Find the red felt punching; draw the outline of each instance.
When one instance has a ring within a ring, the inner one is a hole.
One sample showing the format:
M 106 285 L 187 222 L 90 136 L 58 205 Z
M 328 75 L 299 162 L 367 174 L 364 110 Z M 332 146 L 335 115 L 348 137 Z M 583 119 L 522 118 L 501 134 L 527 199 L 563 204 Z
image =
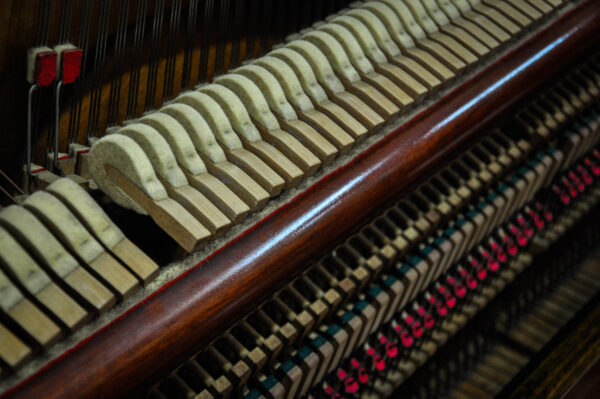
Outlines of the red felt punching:
M 81 70 L 82 50 L 78 48 L 73 48 L 75 49 L 64 50 L 61 55 L 62 59 L 62 64 L 61 68 L 62 72 L 62 81 L 66 84 L 72 83 L 79 77 Z
M 56 52 L 52 51 L 44 51 L 38 53 L 36 57 L 35 64 L 35 72 L 34 81 L 36 85 L 43 86 L 47 86 L 51 84 L 54 80 L 56 76 L 57 56 Z

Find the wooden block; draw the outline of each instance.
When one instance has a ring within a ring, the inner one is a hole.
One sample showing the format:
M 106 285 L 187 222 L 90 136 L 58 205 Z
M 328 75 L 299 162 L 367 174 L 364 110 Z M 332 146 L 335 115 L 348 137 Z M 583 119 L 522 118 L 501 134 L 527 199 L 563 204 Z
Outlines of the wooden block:
M 553 9 L 541 0 L 529 0 L 525 2 L 513 0 L 505 0 L 510 4 L 517 9 L 530 18 L 534 21 L 541 18 L 543 15 L 543 13 L 548 13 Z M 535 3 L 535 6 L 531 5 Z
M 326 114 L 315 109 L 304 112 L 299 112 L 299 118 L 316 130 L 329 141 L 339 150 L 339 154 L 343 155 L 347 153 L 355 142 L 355 140 L 330 118 Z
M 487 47 L 481 42 L 463 30 L 453 25 L 448 25 L 441 27 L 441 31 L 448 36 L 451 36 L 464 46 L 471 52 L 475 54 L 476 56 L 481 57 L 489 53 L 489 48 Z
M 507 41 L 512 37 L 496 23 L 485 15 L 472 11 L 468 11 L 463 13 L 464 18 L 474 24 L 480 28 L 484 31 L 488 33 L 498 41 L 503 43 Z M 518 30 L 515 24 L 514 28 Z
M 468 32 L 473 36 L 477 38 L 481 43 L 489 49 L 493 49 L 499 46 L 499 42 L 497 38 L 496 38 L 474 23 L 464 18 L 457 18 L 450 21 L 455 25 L 463 29 Z M 476 50 L 472 49 L 472 50 L 477 52 Z
M 504 1 L 483 0 L 482 3 L 487 5 L 491 8 L 493 8 L 497 10 L 518 25 L 521 29 L 527 26 L 532 23 L 531 19 L 529 18 L 511 5 Z
M 77 302 L 64 292 L 58 285 L 51 283 L 38 292 L 36 297 L 47 309 L 51 311 L 60 322 L 71 332 L 75 331 L 85 324 L 90 319 L 92 315 L 84 310 Z
M 102 314 L 116 302 L 115 296 L 104 286 L 83 269 L 48 230 L 26 209 L 11 205 L 0 212 L 0 222 L 12 235 L 22 245 L 36 257 L 47 271 L 60 282 L 64 281 L 74 294 L 78 295 L 78 301 L 83 301 L 82 305 Z
M 283 187 L 284 183 L 283 179 L 264 162 L 254 154 L 244 149 L 240 140 L 234 132 L 233 128 L 223 110 L 215 100 L 210 96 L 202 92 L 188 92 L 178 97 L 177 101 L 187 104 L 199 112 L 207 123 L 215 137 L 222 147 L 228 160 L 242 169 L 265 189 L 272 196 L 278 195 Z
M 314 74 L 331 100 L 347 110 L 364 125 L 365 125 L 370 132 L 374 132 L 384 121 L 381 116 L 368 105 L 356 97 L 352 98 L 351 94 L 346 92 L 342 83 L 334 72 L 329 61 L 323 52 L 313 43 L 303 40 L 297 40 L 287 44 L 289 49 L 300 55 L 309 64 L 312 69 Z M 291 58 L 286 56 L 285 60 L 294 63 L 298 60 Z
M 301 168 L 305 175 L 306 176 L 312 176 L 321 165 L 321 160 L 300 142 L 289 133 L 281 129 L 271 130 L 267 130 L 259 125 L 259 129 L 265 141 L 269 143 L 279 150 Z
M 21 329 L 26 334 L 22 337 L 27 341 L 31 341 L 43 348 L 48 348 L 53 344 L 61 337 L 62 333 L 59 327 L 34 305 L 22 295 L 18 288 L 14 285 L 2 271 L 0 271 L 0 311 Z
M 351 136 L 358 143 L 362 142 L 368 135 L 368 131 L 366 127 L 347 111 L 347 110 L 328 100 L 315 104 L 315 109 L 316 109 L 326 115 L 343 128 L 345 132 Z
M 269 194 L 243 171 L 233 164 L 226 161 L 213 164 L 207 160 L 207 167 L 209 172 L 227 184 L 230 189 L 249 206 L 251 210 L 260 210 L 265 206 L 269 198 Z
M 79 257 L 90 270 L 95 275 L 122 298 L 128 297 L 138 285 L 137 279 L 108 253 L 104 249 L 63 203 L 51 194 L 44 192 L 35 192 L 22 205 L 36 215 L 54 234 L 63 244 Z
M 246 142 L 245 145 L 249 150 L 258 155 L 274 170 L 285 180 L 285 188 L 289 189 L 298 185 L 304 175 L 301 169 L 282 153 L 273 146 L 262 140 L 258 140 L 251 142 Z
M 503 14 L 494 8 L 489 7 L 483 4 L 479 4 L 473 7 L 473 10 L 483 15 L 493 21 L 499 26 L 511 35 L 515 35 L 521 31 L 521 27 Z
M 276 173 L 275 171 L 259 158 L 251 152 L 241 148 L 240 149 L 230 150 L 225 150 L 226 153 L 231 162 L 244 171 L 273 197 L 279 195 L 284 186 L 285 182 L 283 178 Z
M 33 301 L 39 306 L 53 314 L 54 318 L 70 331 L 76 330 L 92 317 L 49 278 L 46 274 L 15 239 L 4 229 L 0 227 L 0 255 L 1 265 L 9 276 L 28 291 Z
M 130 242 L 94 200 L 80 187 L 66 179 L 61 179 L 47 188 L 48 192 L 60 199 L 89 231 L 107 248 L 115 253 L 126 266 L 145 284 L 154 278 L 158 272 L 158 266 L 140 250 Z
M 286 120 L 280 119 L 280 121 L 282 128 L 290 133 L 320 159 L 323 165 L 327 165 L 333 161 L 339 152 L 335 147 L 308 124 L 298 119 L 292 120 Z
M 332 102 L 336 104 L 340 107 L 346 110 L 368 129 L 369 133 L 374 133 L 385 123 L 385 119 L 370 107 L 361 99 L 352 93 L 345 91 L 334 93 L 330 92 L 328 94 Z
M 233 224 L 237 224 L 244 220 L 250 210 L 249 206 L 238 197 L 233 191 L 217 178 L 211 174 L 207 173 L 196 175 L 187 174 L 184 169 L 184 172 L 190 184 L 208 198 L 214 204 L 231 220 Z
M 111 165 L 105 165 L 106 171 L 112 180 L 148 212 L 159 226 L 163 229 L 188 252 L 192 252 L 202 247 L 206 239 L 210 236 L 210 232 L 203 226 L 187 211 L 178 203 L 170 198 L 165 198 L 158 200 L 153 200 L 149 197 L 118 170 Z
M 88 305 L 98 313 L 101 314 L 105 313 L 109 308 L 113 306 L 116 301 L 116 299 L 109 290 L 104 287 L 87 272 L 83 268 L 79 267 L 63 278 L 64 282 L 71 288 L 86 301 Z
M 190 185 L 184 185 L 176 188 L 172 186 L 167 182 L 159 178 L 163 184 L 169 196 L 179 203 L 215 236 L 222 236 L 231 224 L 228 218 L 210 201 L 198 190 Z
M 24 365 L 32 356 L 32 350 L 26 345 L 9 330 L 7 328 L 0 324 L 0 359 L 14 371 Z

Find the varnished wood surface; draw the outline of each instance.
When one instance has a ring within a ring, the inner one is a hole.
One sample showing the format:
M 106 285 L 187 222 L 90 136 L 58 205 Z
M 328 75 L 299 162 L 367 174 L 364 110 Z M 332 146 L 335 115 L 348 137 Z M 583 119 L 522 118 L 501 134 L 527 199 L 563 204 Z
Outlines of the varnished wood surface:
M 600 1 L 585 0 L 550 26 L 414 118 L 372 147 L 348 165 L 327 176 L 288 205 L 278 210 L 226 247 L 159 291 L 4 395 L 20 398 L 116 397 L 167 372 L 256 306 L 278 287 L 300 272 L 335 242 L 339 240 L 432 169 L 471 138 L 486 133 L 484 129 L 535 89 L 590 48 L 600 32 Z
M 548 345 L 554 348 L 549 352 L 541 353 L 544 358 L 514 390 L 506 389 L 502 394 L 511 398 L 576 398 L 580 399 L 589 398 L 597 398 L 600 391 L 600 324 L 598 320 L 600 316 L 600 296 L 597 295 L 592 302 L 581 311 L 581 316 L 569 323 L 564 334 L 560 334 Z M 555 343 L 560 340 L 559 344 Z

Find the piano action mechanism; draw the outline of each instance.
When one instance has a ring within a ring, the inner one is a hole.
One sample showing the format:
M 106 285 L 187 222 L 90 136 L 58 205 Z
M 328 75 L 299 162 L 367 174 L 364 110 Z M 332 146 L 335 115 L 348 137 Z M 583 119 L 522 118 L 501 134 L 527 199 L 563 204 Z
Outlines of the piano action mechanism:
M 595 322 L 600 299 L 600 107 L 600 3 L 593 0 L 421 0 L 322 1 L 224 0 L 32 0 L 8 3 L 2 11 L 2 101 L 6 133 L 0 147 L 0 397 L 291 398 L 407 398 L 578 397 L 600 392 L 597 380 L 600 335 Z

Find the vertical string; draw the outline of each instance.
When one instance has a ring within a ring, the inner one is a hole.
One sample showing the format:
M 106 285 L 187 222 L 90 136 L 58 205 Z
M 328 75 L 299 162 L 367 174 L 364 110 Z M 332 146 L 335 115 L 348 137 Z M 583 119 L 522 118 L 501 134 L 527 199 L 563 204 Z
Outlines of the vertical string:
M 212 41 L 212 25 L 213 11 L 214 0 L 205 0 L 205 5 L 202 20 L 201 52 L 199 78 L 202 82 L 208 78 L 208 67 L 210 48 Z
M 178 33 L 180 28 L 181 0 L 174 0 L 171 6 L 171 10 L 167 48 L 167 57 L 165 67 L 165 72 L 162 101 L 164 101 L 172 97 L 173 91 L 175 72 L 175 65 L 177 50 L 177 43 Z
M 105 59 L 109 22 L 111 4 L 111 0 L 102 0 L 100 6 L 100 11 L 98 31 L 95 55 L 94 60 L 95 67 L 94 71 L 93 84 L 94 89 L 91 97 L 90 106 L 86 136 L 86 143 L 90 137 L 96 137 L 99 129 L 99 116 L 100 112 L 102 88 L 104 80 Z
M 229 18 L 229 10 L 230 0 L 221 0 L 218 20 L 212 23 L 217 22 L 216 26 L 217 28 L 217 34 L 216 45 L 217 43 L 215 58 L 215 74 L 222 74 L 224 71 L 226 52 L 226 48 L 227 44 L 230 39 L 231 28 Z
M 273 0 L 264 0 L 263 7 L 263 13 L 262 17 L 261 26 L 260 50 L 259 55 L 263 55 L 270 50 L 271 44 L 270 42 L 272 29 L 273 4 Z
M 231 26 L 232 36 L 232 42 L 230 62 L 230 68 L 236 67 L 240 64 L 241 60 L 241 46 L 243 34 L 242 30 L 244 14 L 244 6 L 245 4 L 243 0 L 234 0 L 233 9 L 233 14 Z
M 146 14 L 148 7 L 148 0 L 138 0 L 136 11 L 136 19 L 134 31 L 134 39 L 132 57 L 132 61 L 129 84 L 126 118 L 134 118 L 137 114 L 138 97 L 139 91 L 140 73 L 142 62 L 142 53 L 144 41 L 146 18 Z
M 145 105 L 144 110 L 148 110 L 154 107 L 156 92 L 156 83 L 159 59 L 162 28 L 165 0 L 156 0 L 155 4 L 153 24 L 151 44 L 151 50 L 149 63 L 149 67 Z
M 117 30 L 115 42 L 113 78 L 110 85 L 107 124 L 109 126 L 115 125 L 118 121 L 123 66 L 125 54 L 124 53 L 126 40 L 129 9 L 130 0 L 120 0 L 117 24 Z
M 198 4 L 198 0 L 189 0 L 188 15 L 186 36 L 182 75 L 182 88 L 188 88 L 192 85 L 191 78 L 191 74 L 192 56 L 193 54 L 196 31 L 196 27 Z

